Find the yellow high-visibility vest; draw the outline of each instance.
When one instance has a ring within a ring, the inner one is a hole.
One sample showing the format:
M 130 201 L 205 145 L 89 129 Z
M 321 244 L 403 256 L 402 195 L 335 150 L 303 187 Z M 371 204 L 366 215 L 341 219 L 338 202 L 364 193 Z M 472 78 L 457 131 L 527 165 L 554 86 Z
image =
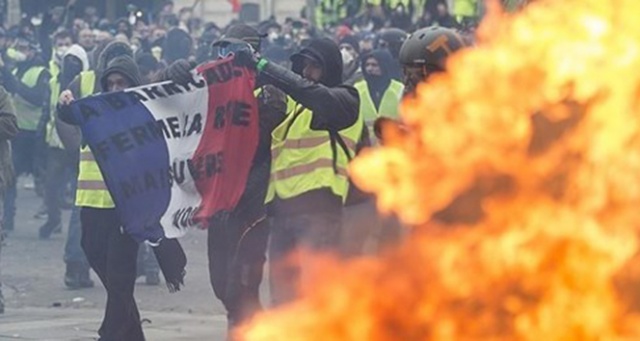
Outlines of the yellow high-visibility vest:
M 64 147 L 60 139 L 55 127 L 56 123 L 56 111 L 58 100 L 60 93 L 60 84 L 57 77 L 52 77 L 49 82 L 50 92 L 49 110 L 50 116 L 46 126 L 46 131 L 45 140 L 48 146 L 55 148 L 63 149 Z
M 462 17 L 473 17 L 477 16 L 478 12 L 478 0 L 455 0 L 453 8 L 453 15 L 459 18 Z
M 320 0 L 316 8 L 315 14 L 316 24 L 317 27 L 331 26 L 336 24 L 343 20 L 347 17 L 347 8 L 346 1 L 342 0 Z
M 53 59 L 49 61 L 49 71 L 52 79 L 57 78 L 58 74 L 59 76 L 60 68 L 56 62 Z
M 93 154 L 88 146 L 82 146 L 80 152 L 80 156 L 78 180 L 76 194 L 76 205 L 82 207 L 105 208 L 114 208 L 115 204 L 107 188 L 98 165 Z M 95 82 L 96 76 L 94 71 L 85 71 L 80 73 L 80 98 L 88 97 L 93 94 L 95 90 Z
M 345 201 L 347 196 L 349 185 L 347 170 L 348 163 L 355 155 L 357 143 L 361 137 L 363 129 L 363 122 L 361 114 L 353 125 L 336 133 L 340 138 L 333 138 L 327 130 L 311 130 L 312 111 L 296 103 L 293 110 L 288 111 L 285 119 L 272 133 L 272 145 L 271 150 L 272 156 L 271 177 L 265 202 L 269 203 L 276 198 L 285 199 L 293 198 L 313 190 L 327 188 Z M 335 155 L 332 147 L 335 142 Z
M 42 115 L 42 105 L 35 105 L 29 102 L 20 95 L 14 94 L 13 100 L 16 111 L 17 121 L 18 127 L 23 130 L 35 131 L 37 129 L 38 123 Z M 32 88 L 36 86 L 38 79 L 45 68 L 40 66 L 32 67 L 24 73 L 20 81 L 27 87 Z M 17 68 L 12 73 L 17 76 Z
M 382 98 L 378 109 L 377 110 L 371 97 L 366 80 L 362 80 L 354 85 L 358 92 L 360 97 L 360 114 L 363 118 L 365 124 L 369 131 L 369 136 L 372 142 L 376 141 L 374 132 L 373 131 L 373 126 L 377 118 L 383 117 L 398 118 L 399 107 L 402 97 L 404 89 L 404 85 L 400 82 L 392 79 Z

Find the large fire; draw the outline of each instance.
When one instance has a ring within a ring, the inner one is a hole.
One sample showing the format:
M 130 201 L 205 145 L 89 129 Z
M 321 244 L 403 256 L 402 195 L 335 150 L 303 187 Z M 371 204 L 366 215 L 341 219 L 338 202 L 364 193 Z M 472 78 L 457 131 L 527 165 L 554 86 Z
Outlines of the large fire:
M 242 332 L 244 341 L 395 340 L 640 340 L 638 297 L 637 235 L 640 222 L 640 4 L 636 0 L 539 0 L 516 15 L 507 15 L 494 8 L 480 29 L 478 45 L 451 58 L 448 72 L 419 87 L 417 97 L 404 101 L 401 113 L 408 131 L 386 130 L 387 146 L 364 154 L 351 165 L 359 186 L 376 193 L 380 210 L 395 212 L 405 222 L 417 227 L 404 245 L 378 259 L 366 258 L 343 264 L 322 258 L 321 271 L 303 287 L 304 295 L 298 302 L 261 316 Z

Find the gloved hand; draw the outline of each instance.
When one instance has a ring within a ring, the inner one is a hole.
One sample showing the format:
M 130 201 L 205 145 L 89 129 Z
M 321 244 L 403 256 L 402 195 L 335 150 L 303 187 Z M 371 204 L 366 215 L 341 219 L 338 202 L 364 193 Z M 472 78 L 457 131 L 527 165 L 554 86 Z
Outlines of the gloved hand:
M 234 64 L 248 68 L 252 70 L 256 70 L 256 66 L 259 61 L 259 59 L 247 43 L 246 47 L 239 49 L 234 52 Z
M 168 67 L 167 71 L 167 75 L 169 79 L 175 83 L 183 85 L 188 83 L 193 82 L 193 76 L 191 72 L 192 66 L 188 61 L 184 60 L 177 60 Z

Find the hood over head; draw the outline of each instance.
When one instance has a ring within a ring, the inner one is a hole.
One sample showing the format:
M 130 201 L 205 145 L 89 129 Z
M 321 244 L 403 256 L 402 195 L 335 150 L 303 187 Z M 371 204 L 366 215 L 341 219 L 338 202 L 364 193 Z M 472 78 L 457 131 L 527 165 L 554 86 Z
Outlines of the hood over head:
M 173 28 L 167 32 L 166 36 L 165 36 L 162 48 L 162 59 L 169 65 L 180 59 L 187 59 L 191 54 L 193 47 L 193 41 L 189 33 L 179 28 Z
M 134 60 L 131 56 L 121 55 L 114 58 L 109 62 L 100 79 L 100 83 L 102 90 L 102 92 L 106 92 L 107 86 L 107 79 L 110 74 L 115 73 L 119 73 L 125 77 L 130 81 L 132 87 L 138 86 L 142 84 L 142 79 L 140 74 L 139 69 Z
M 338 46 L 334 41 L 328 38 L 315 38 L 310 41 L 308 45 L 299 52 L 291 56 L 292 66 L 292 71 L 301 75 L 303 70 L 305 58 L 311 59 L 321 65 L 323 70 L 321 83 L 329 87 L 339 86 L 342 82 L 343 67 L 342 56 Z
M 260 51 L 261 45 L 261 40 L 265 35 L 259 33 L 257 29 L 245 24 L 236 24 L 229 27 L 220 40 L 216 41 L 212 46 L 217 46 L 230 41 L 234 39 L 241 40 L 246 43 L 252 46 L 255 51 Z
M 87 52 L 81 46 L 77 44 L 73 44 L 66 52 L 63 57 L 63 60 L 69 56 L 73 56 L 77 58 L 81 61 L 82 65 L 82 71 L 88 71 L 90 66 L 89 59 Z
M 133 52 L 130 46 L 123 42 L 114 40 L 107 44 L 104 49 L 99 55 L 98 60 L 96 67 L 96 71 L 99 75 L 104 71 L 112 60 L 119 56 L 125 55 L 133 59 Z
M 394 61 L 393 57 L 390 52 L 386 49 L 378 49 L 369 53 L 362 57 L 361 62 L 362 71 L 365 78 L 370 78 L 371 76 L 367 74 L 365 66 L 368 59 L 373 58 L 377 61 L 379 65 L 382 72 L 382 78 L 389 80 L 393 77 L 394 65 Z

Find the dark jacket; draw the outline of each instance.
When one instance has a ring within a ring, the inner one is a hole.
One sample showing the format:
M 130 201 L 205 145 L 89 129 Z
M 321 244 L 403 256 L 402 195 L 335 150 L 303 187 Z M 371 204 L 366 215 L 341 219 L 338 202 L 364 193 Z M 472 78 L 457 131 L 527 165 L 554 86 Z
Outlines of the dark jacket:
M 367 83 L 370 95 L 377 109 L 378 109 L 382 98 L 393 78 L 392 71 L 393 73 L 394 62 L 393 58 L 389 51 L 384 49 L 379 49 L 373 51 L 362 58 L 362 67 L 364 78 Z M 382 72 L 382 76 L 376 76 L 366 73 L 366 63 L 369 58 L 374 58 L 378 63 Z
M 13 165 L 9 140 L 13 138 L 18 132 L 17 122 L 13 105 L 10 96 L 2 86 L 0 86 L 0 195 L 8 185 L 14 181 L 14 176 Z
M 273 63 L 268 63 L 260 73 L 260 77 L 263 82 L 274 85 L 282 90 L 296 101 L 313 112 L 310 128 L 316 130 L 326 130 L 336 132 L 350 127 L 357 121 L 359 113 L 359 98 L 357 90 L 351 86 L 341 85 L 343 68 L 341 55 L 338 46 L 329 39 L 324 38 L 311 40 L 310 44 L 292 57 L 292 71 L 286 69 Z M 332 193 L 330 189 L 326 188 L 308 192 L 294 198 L 286 200 L 276 199 L 270 206 L 270 215 L 284 215 L 312 213 L 320 212 L 337 213 L 342 209 L 342 199 Z M 311 58 L 321 65 L 323 70 L 323 77 L 318 84 L 301 77 L 304 58 Z
M 359 98 L 357 90 L 351 86 L 341 85 L 343 68 L 341 55 L 337 45 L 329 39 L 313 39 L 307 47 L 291 57 L 293 63 L 291 71 L 273 63 L 268 63 L 259 76 L 263 82 L 274 85 L 283 91 L 297 102 L 314 112 L 310 128 L 317 130 L 331 130 L 338 131 L 347 128 L 355 123 L 358 117 L 359 105 Z M 301 77 L 304 58 L 313 58 L 323 66 L 323 77 L 318 84 Z

